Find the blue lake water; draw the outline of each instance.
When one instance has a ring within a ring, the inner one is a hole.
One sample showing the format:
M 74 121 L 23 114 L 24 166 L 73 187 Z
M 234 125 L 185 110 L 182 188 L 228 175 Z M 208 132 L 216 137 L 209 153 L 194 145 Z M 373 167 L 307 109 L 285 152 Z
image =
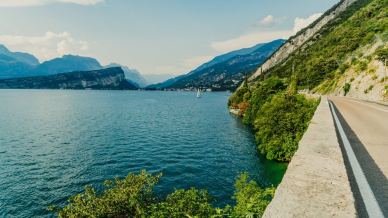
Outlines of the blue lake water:
M 284 165 L 264 160 L 257 154 L 253 134 L 239 119 L 229 114 L 226 106 L 229 93 L 206 93 L 199 100 L 190 92 L 98 91 L 39 90 L 0 90 L 0 217 L 32 217 L 53 216 L 45 210 L 50 204 L 63 205 L 68 197 L 82 191 L 84 186 L 88 184 L 96 185 L 107 179 L 117 176 L 123 177 L 130 172 L 139 172 L 142 168 L 152 172 L 162 172 L 163 176 L 155 191 L 162 196 L 178 188 L 198 187 L 208 189 L 219 205 L 230 204 L 234 189 L 233 185 L 236 177 L 240 172 L 247 172 L 262 185 L 278 184 L 285 169 Z

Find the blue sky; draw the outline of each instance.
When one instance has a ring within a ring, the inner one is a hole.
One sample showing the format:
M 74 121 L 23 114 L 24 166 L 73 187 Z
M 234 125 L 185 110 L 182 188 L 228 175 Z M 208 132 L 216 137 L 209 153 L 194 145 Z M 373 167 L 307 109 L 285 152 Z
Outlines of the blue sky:
M 279 38 L 286 38 L 315 19 L 323 12 L 339 1 L 336 0 L 158 0 L 0 0 L 0 42 L 13 50 L 32 52 L 42 61 L 69 53 L 95 57 L 103 64 L 115 62 L 137 69 L 143 74 L 182 74 L 217 55 L 236 49 Z

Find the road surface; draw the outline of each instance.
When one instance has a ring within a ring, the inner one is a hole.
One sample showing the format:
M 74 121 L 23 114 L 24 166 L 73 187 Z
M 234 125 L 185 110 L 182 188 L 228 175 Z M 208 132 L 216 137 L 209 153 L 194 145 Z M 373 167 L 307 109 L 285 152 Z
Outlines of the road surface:
M 346 134 L 364 173 L 385 217 L 388 217 L 388 132 L 388 106 L 342 97 L 331 97 L 330 99 L 334 104 L 338 114 L 341 124 L 344 129 Z M 365 208 L 360 197 L 360 193 L 355 189 L 356 204 L 361 218 L 365 216 Z M 353 183 L 352 188 L 357 189 L 354 181 L 350 181 Z

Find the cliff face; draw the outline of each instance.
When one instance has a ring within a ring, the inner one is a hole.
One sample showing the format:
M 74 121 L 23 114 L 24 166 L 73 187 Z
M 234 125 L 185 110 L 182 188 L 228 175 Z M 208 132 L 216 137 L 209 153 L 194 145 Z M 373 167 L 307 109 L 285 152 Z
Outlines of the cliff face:
M 270 69 L 284 60 L 292 53 L 299 48 L 305 43 L 319 32 L 322 28 L 324 26 L 335 18 L 339 13 L 344 11 L 353 3 L 358 0 L 343 0 L 335 6 L 330 10 L 324 14 L 321 18 L 311 25 L 303 30 L 298 34 L 290 39 L 273 54 L 271 58 L 270 58 L 263 64 L 261 66 L 249 79 L 251 81 L 257 78 L 261 73 L 266 71 Z
M 125 78 L 124 71 L 120 68 L 110 68 L 106 69 L 91 71 L 85 71 L 65 73 L 47 76 L 42 76 L 8 79 L 0 80 L 0 88 L 5 89 L 94 89 L 117 90 L 131 90 L 136 89 L 136 86 L 128 82 Z

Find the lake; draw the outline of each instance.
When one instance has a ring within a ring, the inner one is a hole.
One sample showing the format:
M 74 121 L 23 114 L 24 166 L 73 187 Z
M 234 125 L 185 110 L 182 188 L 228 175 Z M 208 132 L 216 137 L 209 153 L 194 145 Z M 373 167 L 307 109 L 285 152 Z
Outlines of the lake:
M 230 114 L 227 109 L 228 93 L 204 93 L 202 98 L 196 98 L 193 92 L 102 91 L 42 90 L 0 90 L 0 217 L 36 217 L 53 216 L 45 210 L 50 204 L 63 205 L 68 197 L 82 191 L 86 184 L 97 185 L 107 179 L 111 179 L 117 176 L 123 177 L 130 172 L 138 172 L 143 169 L 152 172 L 162 172 L 163 176 L 156 188 L 158 195 L 163 196 L 175 189 L 193 187 L 207 189 L 220 206 L 230 203 L 234 190 L 234 181 L 240 172 L 247 172 L 263 186 L 278 185 L 287 166 L 266 160 L 258 154 L 251 130 L 242 124 L 240 119 Z

